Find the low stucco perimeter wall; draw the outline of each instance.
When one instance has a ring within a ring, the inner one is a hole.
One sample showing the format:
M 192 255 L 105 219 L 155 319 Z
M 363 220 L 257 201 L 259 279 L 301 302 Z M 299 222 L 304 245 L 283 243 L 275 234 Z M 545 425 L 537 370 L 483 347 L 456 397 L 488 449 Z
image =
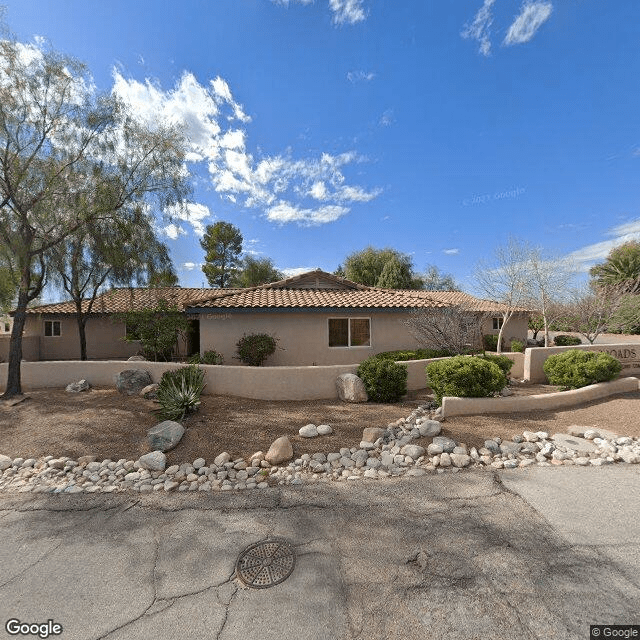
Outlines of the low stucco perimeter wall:
M 358 364 L 344 365 L 257 367 L 220 365 L 214 366 L 200 365 L 205 373 L 205 395 L 226 395 L 265 400 L 308 400 L 337 398 L 336 377 L 344 373 L 357 373 Z M 21 362 L 21 382 L 24 391 L 46 388 L 64 388 L 69 382 L 85 379 L 93 386 L 112 386 L 116 374 L 126 369 L 141 369 L 149 371 L 154 382 L 158 382 L 164 371 L 179 368 L 185 365 L 177 363 L 165 363 L 145 361 L 61 361 Z M 412 391 L 426 388 L 425 367 L 435 359 L 402 362 L 408 369 L 407 389 Z M 5 389 L 8 364 L 0 364 L 0 391 Z M 506 354 L 515 359 L 514 369 L 519 366 L 522 354 Z
M 544 383 L 548 382 L 543 369 L 544 363 L 549 356 L 569 350 L 604 351 L 620 360 L 623 367 L 621 375 L 636 375 L 640 373 L 640 345 L 636 343 L 621 343 L 619 344 L 581 345 L 561 347 L 545 347 L 529 348 L 525 349 L 524 370 L 524 378 L 532 383 Z
M 628 377 L 609 382 L 596 384 L 578 389 L 548 394 L 542 394 L 522 397 L 480 398 L 468 398 L 444 397 L 442 403 L 442 412 L 444 417 L 448 417 L 464 415 L 481 415 L 494 413 L 515 413 L 529 411 L 563 409 L 569 408 L 583 403 L 621 393 L 636 391 L 640 388 L 640 381 L 634 377 Z

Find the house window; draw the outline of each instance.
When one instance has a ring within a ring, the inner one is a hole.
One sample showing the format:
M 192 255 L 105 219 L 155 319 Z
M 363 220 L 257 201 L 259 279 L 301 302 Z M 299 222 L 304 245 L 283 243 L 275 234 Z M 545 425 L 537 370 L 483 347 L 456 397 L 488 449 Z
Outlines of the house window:
M 503 324 L 503 318 L 499 317 L 495 317 L 492 319 L 493 325 L 493 330 L 499 330 L 502 328 Z
M 10 324 L 8 323 L 4 323 L 4 330 L 5 332 L 9 332 L 10 330 Z
M 46 320 L 44 323 L 44 335 L 48 337 L 55 336 L 61 336 L 61 325 L 60 321 L 50 321 Z
M 370 318 L 341 318 L 337 319 L 328 319 L 329 335 L 329 347 L 367 347 L 371 345 L 370 334 Z

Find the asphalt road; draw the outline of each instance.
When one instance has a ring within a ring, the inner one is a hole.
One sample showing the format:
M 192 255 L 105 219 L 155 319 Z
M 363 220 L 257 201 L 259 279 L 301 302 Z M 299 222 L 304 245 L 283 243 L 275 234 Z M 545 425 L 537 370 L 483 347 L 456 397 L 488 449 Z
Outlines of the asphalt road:
M 64 639 L 138 640 L 143 638 L 299 640 L 453 638 L 510 639 L 589 638 L 589 624 L 640 624 L 640 466 L 617 465 L 603 468 L 538 468 L 500 472 L 463 472 L 392 481 L 353 482 L 237 493 L 113 496 L 0 494 L 0 637 L 11 637 L 4 627 L 10 617 L 28 623 L 51 620 L 62 625 Z M 236 557 L 247 545 L 275 536 L 289 540 L 298 553 L 292 576 L 268 590 L 246 588 L 234 577 Z

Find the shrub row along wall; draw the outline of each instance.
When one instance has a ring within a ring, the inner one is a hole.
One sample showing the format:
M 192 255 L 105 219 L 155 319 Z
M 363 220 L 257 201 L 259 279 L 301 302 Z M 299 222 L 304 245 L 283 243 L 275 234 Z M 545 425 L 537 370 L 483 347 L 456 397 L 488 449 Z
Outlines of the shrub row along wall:
M 205 395 L 225 395 L 268 400 L 309 400 L 338 398 L 335 383 L 337 376 L 346 373 L 356 373 L 358 364 L 351 365 L 255 367 L 218 365 L 219 366 L 200 365 L 205 372 Z M 70 382 L 85 379 L 93 386 L 113 386 L 115 375 L 124 369 L 142 369 L 150 371 L 153 381 L 158 383 L 164 371 L 178 368 L 185 365 L 173 363 L 130 361 L 62 361 L 32 362 L 22 361 L 21 366 L 22 390 L 27 391 L 42 388 L 64 388 Z M 426 384 L 425 367 L 435 359 L 401 362 L 408 367 L 407 389 L 411 390 L 425 389 Z M 524 355 L 517 353 L 504 354 L 515 360 L 512 377 L 522 377 Z M 5 389 L 8 364 L 0 364 L 0 389 Z
M 532 383 L 544 383 L 548 382 L 543 369 L 544 362 L 552 355 L 569 350 L 605 351 L 622 362 L 622 376 L 640 374 L 640 343 L 622 343 L 620 344 L 584 345 L 561 347 L 552 347 L 526 348 L 524 359 L 524 378 Z
M 442 404 L 442 412 L 444 417 L 448 417 L 464 415 L 482 415 L 496 413 L 515 413 L 529 411 L 566 409 L 587 402 L 626 392 L 637 391 L 640 387 L 640 381 L 634 377 L 628 377 L 609 382 L 596 384 L 578 389 L 555 393 L 534 395 L 525 397 L 473 398 L 444 397 Z

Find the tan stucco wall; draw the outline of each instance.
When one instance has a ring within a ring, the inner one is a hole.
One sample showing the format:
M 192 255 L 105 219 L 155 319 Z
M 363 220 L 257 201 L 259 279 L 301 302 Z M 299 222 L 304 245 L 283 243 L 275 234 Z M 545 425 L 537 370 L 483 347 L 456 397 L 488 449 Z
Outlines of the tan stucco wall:
M 80 348 L 78 328 L 76 318 L 68 316 L 38 315 L 27 316 L 24 332 L 25 336 L 39 336 L 39 359 L 44 361 L 53 360 L 76 360 L 80 358 Z M 138 353 L 140 349 L 140 342 L 124 342 L 125 330 L 125 324 L 121 322 L 113 322 L 110 316 L 94 316 L 87 319 L 86 327 L 87 359 L 114 359 L 127 358 Z M 44 336 L 44 323 L 45 319 L 60 321 L 61 325 L 61 336 Z M 181 353 L 186 353 L 185 344 L 181 341 Z
M 214 349 L 223 354 L 225 364 L 240 364 L 235 358 L 237 341 L 245 334 L 266 333 L 279 338 L 277 351 L 264 363 L 269 366 L 324 365 L 358 363 L 379 352 L 408 348 L 419 348 L 417 342 L 401 322 L 408 317 L 408 312 L 382 312 L 365 310 L 351 313 L 329 312 L 296 312 L 274 313 L 268 312 L 200 314 L 200 351 Z M 333 348 L 328 347 L 328 318 L 371 318 L 371 347 Z
M 508 350 L 512 339 L 518 340 L 526 346 L 528 334 L 528 314 L 522 314 L 518 313 L 513 315 L 504 327 L 503 336 L 505 346 Z M 483 324 L 483 335 L 499 335 L 499 330 L 493 330 L 493 317 L 501 317 L 497 314 L 486 318 Z
M 40 340 L 39 336 L 32 335 L 30 336 L 23 335 L 22 342 L 22 359 L 28 361 L 36 361 L 40 360 Z M 9 356 L 10 338 L 10 334 L 0 335 L 0 362 L 4 362 L 8 361 Z
M 533 383 L 544 383 L 548 382 L 543 369 L 544 363 L 549 356 L 569 350 L 575 349 L 591 351 L 606 351 L 621 361 L 623 368 L 621 376 L 640 374 L 640 345 L 636 343 L 621 343 L 619 344 L 582 345 L 559 347 L 546 347 L 526 348 L 525 353 L 524 378 Z
M 530 411 L 565 409 L 587 402 L 608 397 L 616 394 L 635 391 L 639 390 L 639 380 L 633 376 L 608 382 L 595 384 L 579 389 L 548 394 L 541 394 L 523 397 L 485 398 L 471 398 L 443 397 L 442 412 L 444 417 L 448 417 L 464 415 L 482 415 L 494 413 L 514 413 Z

